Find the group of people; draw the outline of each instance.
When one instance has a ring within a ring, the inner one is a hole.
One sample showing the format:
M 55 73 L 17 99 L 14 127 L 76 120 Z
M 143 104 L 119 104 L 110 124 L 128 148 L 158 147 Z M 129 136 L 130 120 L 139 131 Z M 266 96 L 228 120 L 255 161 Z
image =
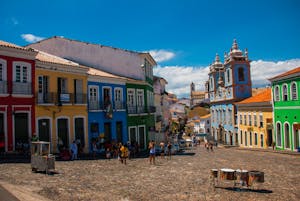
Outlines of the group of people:
M 153 139 L 152 141 L 150 141 L 148 146 L 149 152 L 149 160 L 150 164 L 155 164 L 155 160 L 156 154 L 155 143 Z M 161 158 L 164 158 L 165 156 L 165 144 L 162 140 L 159 145 L 160 149 L 160 154 Z M 166 148 L 167 148 L 167 152 L 166 152 L 169 159 L 171 159 L 171 154 L 172 154 L 171 152 L 172 146 L 171 142 L 168 142 Z

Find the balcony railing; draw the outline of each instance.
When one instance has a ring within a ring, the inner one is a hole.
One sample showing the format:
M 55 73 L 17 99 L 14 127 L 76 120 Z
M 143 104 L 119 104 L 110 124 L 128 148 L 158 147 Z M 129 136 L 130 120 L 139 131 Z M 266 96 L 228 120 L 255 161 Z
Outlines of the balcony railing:
M 121 101 L 115 101 L 111 104 L 107 103 L 105 103 L 102 101 L 91 101 L 90 99 L 89 104 L 89 110 L 107 110 L 109 105 L 112 105 L 113 109 L 116 110 L 120 110 L 125 109 L 125 103 Z
M 114 104 L 114 109 L 119 110 L 125 109 L 125 105 L 124 102 L 120 101 L 115 101 Z
M 48 93 L 37 93 L 36 96 L 36 102 L 39 104 L 54 104 L 58 105 L 67 104 L 85 104 L 86 102 L 86 94 L 79 94 L 67 93 L 59 94 L 54 92 L 50 92 Z
M 156 107 L 154 106 L 148 106 L 147 111 L 148 109 L 148 113 L 155 113 L 156 111 Z
M 24 82 L 13 82 L 12 93 L 13 94 L 31 95 L 32 93 L 32 83 L 30 82 L 22 83 Z
M 7 81 L 0 81 L 0 94 L 7 94 Z

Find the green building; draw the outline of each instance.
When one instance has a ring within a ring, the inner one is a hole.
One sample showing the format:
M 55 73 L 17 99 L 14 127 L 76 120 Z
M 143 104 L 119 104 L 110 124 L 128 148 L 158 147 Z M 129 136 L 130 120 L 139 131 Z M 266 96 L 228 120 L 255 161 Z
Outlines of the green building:
M 153 68 L 156 64 L 155 60 L 147 53 L 140 53 L 140 56 L 144 59 L 144 63 L 142 66 L 145 76 L 145 80 L 140 80 L 128 79 L 126 84 L 127 104 L 127 116 L 128 134 L 128 138 L 130 142 L 138 142 L 140 149 L 146 149 L 147 147 L 149 136 L 151 132 L 155 132 L 155 108 L 154 103 L 153 80 Z
M 277 150 L 286 150 L 297 151 L 300 145 L 300 108 L 300 67 L 294 69 L 269 79 L 272 85 L 273 107 L 273 124 L 275 132 L 275 141 Z

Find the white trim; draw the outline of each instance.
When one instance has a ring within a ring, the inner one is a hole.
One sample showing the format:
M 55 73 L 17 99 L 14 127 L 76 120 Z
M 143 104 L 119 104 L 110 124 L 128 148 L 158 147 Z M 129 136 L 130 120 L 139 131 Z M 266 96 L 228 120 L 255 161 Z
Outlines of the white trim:
M 0 64 L 2 64 L 2 81 L 7 81 L 7 75 L 8 77 L 7 72 L 7 61 L 1 58 L 0 59 Z M 0 80 L 1 82 L 1 78 Z
M 300 106 L 284 106 L 282 107 L 274 107 L 276 108 L 272 107 L 276 110 L 279 109 L 285 109 L 283 110 L 289 109 L 293 110 L 294 109 L 300 109 Z
M 7 131 L 8 133 L 7 126 L 7 106 L 3 106 L 5 107 L 5 111 L 0 111 L 0 114 L 3 114 L 3 119 L 4 129 L 3 127 L 4 135 L 4 149 L 6 153 L 8 150 L 8 135 Z M 0 107 L 2 107 L 1 105 Z
M 28 139 L 30 139 L 30 134 L 32 130 L 31 125 L 31 111 L 32 113 L 31 106 L 29 111 L 27 110 L 28 111 L 19 110 L 15 111 L 14 109 L 18 107 L 14 107 L 13 105 L 13 111 L 12 111 L 14 114 L 12 120 L 12 128 L 13 132 L 12 133 L 13 137 L 12 135 L 13 139 L 13 149 L 15 152 L 15 142 L 16 144 L 15 139 L 15 114 L 20 113 L 27 113 L 28 117 Z
M 275 85 L 277 86 L 274 86 L 274 101 L 280 101 L 280 89 L 279 85 Z M 276 99 L 276 89 L 278 89 L 278 99 Z
M 290 129 L 291 129 L 290 124 L 288 121 L 286 121 L 282 124 L 284 125 L 283 127 L 284 141 L 284 149 L 287 150 L 291 150 L 291 144 L 292 146 L 291 142 Z M 285 126 L 288 125 L 288 132 L 287 134 L 289 142 L 289 147 L 286 147 L 287 143 L 286 142 L 286 137 Z
M 49 120 L 50 134 L 49 136 L 51 144 L 50 147 L 52 151 L 53 149 L 53 135 L 52 137 L 53 133 L 52 124 L 53 124 L 52 119 L 52 117 L 46 116 L 39 116 L 41 117 L 36 117 L 36 132 L 35 130 L 36 136 L 40 137 L 38 136 L 40 135 L 39 133 L 39 129 L 38 125 L 39 127 L 38 123 L 40 119 L 41 120 L 45 119 Z
M 298 99 L 298 89 L 297 82 L 293 81 L 290 83 L 290 100 L 293 101 L 297 101 Z M 293 99 L 293 95 L 292 86 L 294 83 L 296 87 L 296 99 Z
M 68 146 L 70 146 L 71 142 L 70 144 L 70 117 L 68 116 L 60 116 L 55 119 L 56 127 L 56 142 L 58 142 L 58 120 L 61 119 L 67 119 L 68 121 L 68 144 L 69 142 Z M 57 145 L 56 148 L 57 150 L 55 151 L 59 152 L 59 148 Z
M 283 144 L 282 133 L 282 123 L 279 121 L 278 120 L 275 124 L 275 129 L 276 143 L 276 147 L 283 148 Z M 278 132 L 277 125 L 280 124 L 280 132 L 281 144 L 282 145 L 278 146 Z
M 76 115 L 74 116 L 73 117 L 73 140 L 76 140 L 75 131 L 75 119 L 78 118 L 82 118 L 83 120 L 83 124 L 84 128 L 83 132 L 84 130 L 84 138 L 86 141 L 86 116 L 80 115 Z M 85 143 L 86 145 L 86 142 Z
M 289 101 L 289 95 L 288 90 L 289 92 L 288 88 L 288 84 L 287 83 L 283 83 L 285 84 L 282 84 L 282 100 L 283 102 L 288 101 Z M 287 100 L 284 100 L 284 86 L 286 86 L 286 94 L 287 92 L 286 96 L 287 94 Z
M 24 67 L 25 67 L 29 68 L 27 70 L 27 78 L 26 76 L 27 80 L 26 83 L 31 83 L 32 81 L 31 68 L 32 70 L 31 64 L 27 62 L 19 61 L 13 61 L 13 81 L 16 82 L 16 67 L 17 65 L 21 67 L 20 78 L 20 82 L 23 82 L 23 71 L 22 71 Z

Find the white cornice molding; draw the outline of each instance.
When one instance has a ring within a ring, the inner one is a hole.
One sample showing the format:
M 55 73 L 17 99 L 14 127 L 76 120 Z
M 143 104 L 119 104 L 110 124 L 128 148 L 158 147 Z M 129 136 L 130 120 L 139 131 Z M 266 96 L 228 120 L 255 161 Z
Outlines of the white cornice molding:
M 0 46 L 0 55 L 11 57 L 20 58 L 31 60 L 35 60 L 35 55 L 36 57 L 37 52 L 33 51 L 28 51 L 20 49 L 7 47 Z
M 40 68 L 41 69 L 54 71 L 65 72 L 77 74 L 79 74 L 83 76 L 85 75 L 86 77 L 87 73 L 87 69 L 79 66 L 75 66 L 59 64 L 55 63 L 48 62 L 44 62 L 37 60 L 36 63 L 36 68 Z

